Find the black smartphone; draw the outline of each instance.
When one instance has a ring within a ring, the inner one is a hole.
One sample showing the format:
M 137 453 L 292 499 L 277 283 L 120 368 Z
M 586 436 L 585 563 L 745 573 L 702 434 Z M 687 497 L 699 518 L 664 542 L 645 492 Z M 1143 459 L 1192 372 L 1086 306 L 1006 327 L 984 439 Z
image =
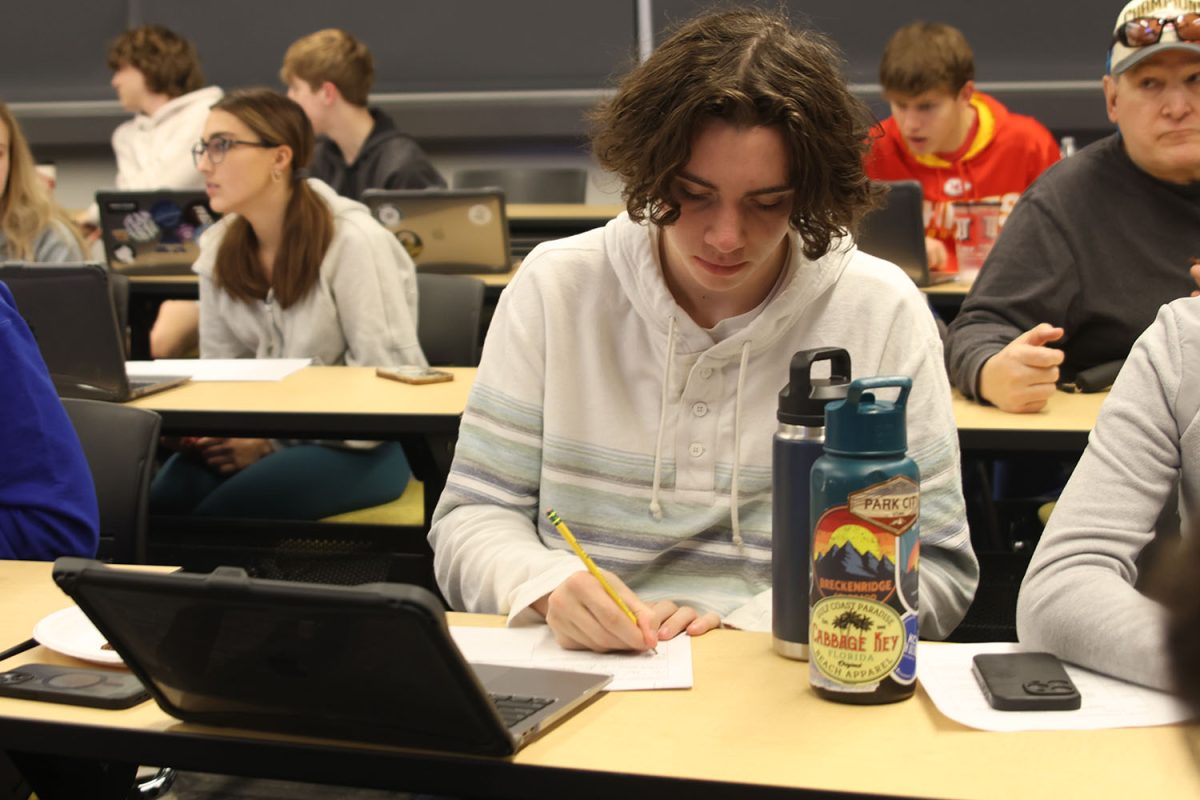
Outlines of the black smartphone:
M 976 655 L 973 660 L 973 673 L 993 709 L 1009 711 L 1046 710 L 1075 710 L 1081 707 L 1081 696 L 1060 662 L 1053 654 L 1039 652 L 1021 653 L 986 654 Z
M 129 673 L 110 670 L 73 668 L 55 665 L 32 663 L 0 673 L 0 696 L 11 697 L 111 709 L 127 708 L 147 700 L 150 696 L 137 677 Z

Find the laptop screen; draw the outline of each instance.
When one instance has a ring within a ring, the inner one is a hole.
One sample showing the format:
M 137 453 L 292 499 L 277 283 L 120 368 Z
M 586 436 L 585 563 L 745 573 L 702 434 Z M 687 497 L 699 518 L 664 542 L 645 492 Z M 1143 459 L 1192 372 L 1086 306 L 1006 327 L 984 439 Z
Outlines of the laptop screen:
M 206 193 L 202 191 L 163 191 L 98 192 L 96 197 L 100 212 L 100 222 L 106 255 L 111 268 L 123 272 L 145 274 L 187 274 L 199 254 L 198 237 L 221 216 L 211 210 Z
M 0 267 L 0 279 L 9 286 L 21 314 L 31 329 L 60 396 L 123 399 L 128 390 L 122 341 L 105 269 L 97 264 L 62 265 L 9 263 Z
M 300 584 L 247 578 L 239 569 L 207 575 L 141 573 L 110 569 L 80 559 L 61 559 L 55 566 L 54 579 L 78 604 L 170 715 L 193 722 L 467 752 L 511 753 L 512 743 L 467 664 L 450 639 L 438 601 L 423 588 L 396 584 L 346 587 Z
M 924 236 L 923 200 L 921 185 L 915 181 L 881 182 L 888 190 L 884 198 L 884 205 L 870 212 L 861 222 L 857 240 L 858 248 L 866 253 L 896 264 L 919 286 L 928 286 L 930 279 Z
M 362 197 L 375 219 L 397 237 L 420 271 L 447 273 L 501 273 L 510 271 L 509 235 L 503 193 L 497 189 L 467 190 L 370 190 Z

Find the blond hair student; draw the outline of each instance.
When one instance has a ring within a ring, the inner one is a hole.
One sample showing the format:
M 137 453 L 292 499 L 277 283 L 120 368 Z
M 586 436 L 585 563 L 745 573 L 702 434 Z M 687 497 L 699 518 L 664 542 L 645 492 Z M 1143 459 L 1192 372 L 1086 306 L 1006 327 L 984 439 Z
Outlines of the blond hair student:
M 389 116 L 379 109 L 368 107 L 368 95 L 374 81 L 374 59 L 369 49 L 345 30 L 325 29 L 299 39 L 287 49 L 280 74 L 289 96 L 303 108 L 319 138 L 310 169 L 312 176 L 326 182 L 340 194 L 357 199 L 368 189 L 417 189 L 446 186 L 445 182 L 416 141 L 398 130 Z
M 16 260 L 40 262 L 80 261 L 83 257 L 82 244 L 69 217 L 52 198 L 46 185 L 36 171 L 33 156 L 19 125 L 6 104 L 0 102 L 0 260 Z
M 234 358 L 309 357 L 318 365 L 394 366 L 427 363 L 416 339 L 416 285 L 414 265 L 395 238 L 372 219 L 364 205 L 338 196 L 322 182 L 306 178 L 302 166 L 314 148 L 312 129 L 300 106 L 274 91 L 261 89 L 232 92 L 213 107 L 193 153 L 214 210 L 225 216 L 200 238 L 200 255 L 193 268 L 200 276 L 200 357 Z M 207 437 L 191 441 L 165 465 L 155 482 L 151 502 L 156 511 L 187 514 L 313 519 L 388 501 L 402 494 L 410 473 L 399 443 L 346 445 Z

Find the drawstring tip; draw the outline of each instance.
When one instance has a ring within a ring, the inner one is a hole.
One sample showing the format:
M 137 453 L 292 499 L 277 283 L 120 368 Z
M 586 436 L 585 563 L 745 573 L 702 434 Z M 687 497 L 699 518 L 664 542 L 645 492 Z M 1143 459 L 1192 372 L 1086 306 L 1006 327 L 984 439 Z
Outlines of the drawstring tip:
M 651 515 L 656 521 L 660 521 L 663 517 L 662 507 L 659 502 L 656 500 L 651 502 L 649 509 Z
M 744 544 L 743 538 L 740 533 L 736 533 L 738 534 L 734 534 L 732 541 L 738 548 L 742 548 Z

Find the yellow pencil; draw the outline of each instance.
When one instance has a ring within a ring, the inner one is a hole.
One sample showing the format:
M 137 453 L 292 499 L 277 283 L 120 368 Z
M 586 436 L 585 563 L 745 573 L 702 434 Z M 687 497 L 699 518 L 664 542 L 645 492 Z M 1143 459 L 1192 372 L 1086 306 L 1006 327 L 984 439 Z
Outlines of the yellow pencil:
M 604 577 L 597 566 L 576 539 L 564 522 L 553 509 L 548 509 L 545 515 L 571 547 L 577 556 L 582 560 L 590 574 L 599 582 L 601 586 L 628 618 L 636 625 L 638 624 L 637 616 L 633 612 Z

